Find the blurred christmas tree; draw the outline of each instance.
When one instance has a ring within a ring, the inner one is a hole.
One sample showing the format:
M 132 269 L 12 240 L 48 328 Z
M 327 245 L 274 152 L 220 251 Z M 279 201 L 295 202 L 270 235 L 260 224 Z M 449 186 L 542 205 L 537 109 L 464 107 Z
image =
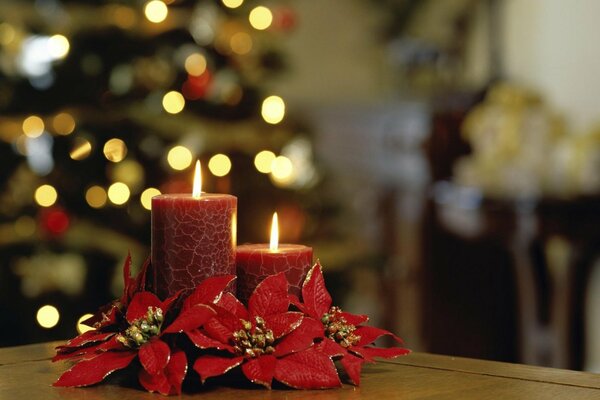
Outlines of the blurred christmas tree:
M 128 249 L 139 265 L 147 255 L 150 238 L 150 198 L 157 193 L 190 192 L 193 159 L 202 159 L 206 191 L 233 193 L 239 197 L 238 241 L 265 241 L 269 216 L 276 208 L 282 221 L 282 240 L 297 241 L 321 229 L 313 212 L 321 200 L 309 189 L 319 182 L 319 171 L 313 163 L 311 143 L 304 126 L 285 114 L 285 101 L 268 91 L 268 81 L 285 68 L 277 40 L 295 25 L 295 13 L 281 1 L 268 7 L 246 0 L 96 1 L 18 0 L 1 2 L 0 10 L 0 320 L 5 327 L 0 334 L 0 346 L 72 336 L 78 317 L 112 298 L 118 289 L 112 282 Z

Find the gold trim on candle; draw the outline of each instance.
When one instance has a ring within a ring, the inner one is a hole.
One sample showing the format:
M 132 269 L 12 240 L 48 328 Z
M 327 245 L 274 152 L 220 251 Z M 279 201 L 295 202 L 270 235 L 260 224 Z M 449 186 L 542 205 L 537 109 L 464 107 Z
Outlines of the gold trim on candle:
M 279 234 L 278 225 L 278 216 L 276 212 L 273 215 L 271 228 L 270 243 L 270 247 L 269 247 L 271 251 L 277 251 L 278 249 Z
M 201 173 L 200 162 L 198 159 L 195 166 L 195 170 L 192 197 L 196 198 L 200 198 L 201 194 L 202 180 Z

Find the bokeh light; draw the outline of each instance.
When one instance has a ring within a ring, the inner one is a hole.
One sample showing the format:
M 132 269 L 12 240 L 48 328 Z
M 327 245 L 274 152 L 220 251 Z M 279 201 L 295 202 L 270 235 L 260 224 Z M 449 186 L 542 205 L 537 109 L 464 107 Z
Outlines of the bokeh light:
M 21 237 L 29 237 L 33 235 L 36 231 L 36 225 L 35 221 L 32 217 L 28 216 L 21 216 L 15 221 L 14 228 L 16 234 Z
M 48 49 L 50 54 L 54 59 L 58 59 L 63 58 L 68 54 L 70 47 L 69 41 L 65 36 L 61 35 L 54 35 L 48 39 Z
M 187 168 L 191 165 L 192 161 L 192 155 L 191 151 L 187 148 L 183 146 L 175 146 L 168 152 L 167 159 L 168 163 L 173 169 L 178 170 L 183 170 Z
M 35 115 L 31 115 L 24 120 L 22 126 L 23 131 L 26 136 L 33 138 L 38 137 L 44 132 L 45 126 L 43 121 L 40 117 Z
M 282 98 L 278 96 L 272 96 L 267 97 L 263 102 L 261 110 L 261 114 L 264 120 L 268 123 L 272 124 L 276 124 L 282 121 L 284 117 L 285 113 L 285 104 Z
M 14 39 L 16 35 L 16 32 L 13 26 L 5 22 L 4 23 L 0 23 L 0 44 L 3 45 L 7 45 L 11 43 Z
M 254 160 L 254 164 L 257 170 L 262 173 L 267 174 L 271 172 L 271 166 L 276 157 L 276 155 L 271 151 L 267 150 L 263 150 L 256 154 Z
M 72 148 L 70 152 L 70 157 L 74 160 L 80 161 L 88 157 L 92 150 L 92 146 L 90 142 L 86 139 L 80 137 L 76 138 Z
M 117 182 L 113 184 L 108 188 L 108 197 L 111 202 L 116 205 L 122 205 L 126 203 L 129 199 L 130 195 L 130 191 L 129 187 L 125 184 L 121 182 Z
M 53 205 L 57 201 L 58 195 L 56 190 L 52 185 L 45 184 L 38 187 L 35 191 L 34 196 L 35 202 L 39 205 L 43 207 L 49 207 Z
M 94 316 L 92 315 L 94 314 L 86 313 L 79 318 L 76 325 L 76 329 L 79 335 L 80 334 L 81 334 L 94 329 L 94 328 L 87 325 L 83 324 L 83 321 L 85 321 L 90 318 Z
M 127 154 L 127 147 L 123 140 L 116 138 L 112 138 L 105 143 L 103 150 L 104 156 L 105 154 L 106 159 L 112 162 L 119 162 L 123 160 Z
M 271 174 L 274 180 L 281 182 L 287 181 L 292 178 L 293 170 L 293 165 L 290 159 L 284 156 L 277 156 L 273 161 L 271 165 Z
M 230 158 L 224 154 L 215 154 L 209 161 L 208 166 L 211 173 L 216 176 L 221 177 L 225 176 L 230 172 L 232 165 Z
M 245 32 L 237 32 L 231 36 L 230 43 L 231 50 L 235 53 L 241 55 L 247 54 L 251 51 L 253 44 L 251 36 Z
M 36 316 L 37 321 L 40 326 L 47 329 L 52 328 L 58 324 L 60 318 L 60 314 L 57 308 L 51 305 L 45 305 L 38 309 Z
M 203 54 L 195 53 L 190 55 L 186 58 L 184 66 L 186 71 L 189 75 L 195 76 L 199 76 L 203 74 L 206 69 L 207 65 L 207 61 Z
M 158 0 L 152 0 L 146 4 L 144 9 L 144 13 L 147 19 L 151 22 L 155 23 L 159 23 L 163 21 L 167 18 L 168 12 L 168 8 L 166 4 L 162 1 Z
M 95 208 L 101 208 L 106 204 L 107 200 L 107 194 L 104 188 L 100 186 L 94 185 L 87 189 L 85 196 L 87 202 L 90 207 Z
M 119 181 L 128 185 L 132 191 L 137 191 L 143 185 L 145 177 L 145 172 L 143 166 L 136 160 L 130 159 L 122 162 L 116 165 L 109 174 L 111 179 L 114 181 Z
M 62 135 L 69 135 L 75 130 L 76 124 L 73 116 L 65 112 L 63 112 L 58 114 L 53 118 L 52 125 L 56 133 Z
M 156 196 L 161 194 L 161 193 L 158 189 L 151 187 L 143 191 L 140 198 L 140 201 L 143 207 L 148 210 L 151 210 L 151 201 L 152 197 Z
M 229 8 L 237 8 L 241 6 L 243 4 L 244 0 L 222 0 L 223 5 L 224 5 Z
M 176 114 L 180 112 L 184 109 L 185 104 L 185 100 L 182 94 L 176 91 L 170 91 L 164 95 L 162 102 L 163 107 L 168 113 L 172 114 Z
M 250 11 L 249 17 L 249 21 L 252 27 L 258 30 L 264 30 L 271 26 L 273 19 L 273 15 L 271 11 L 267 7 L 259 6 Z

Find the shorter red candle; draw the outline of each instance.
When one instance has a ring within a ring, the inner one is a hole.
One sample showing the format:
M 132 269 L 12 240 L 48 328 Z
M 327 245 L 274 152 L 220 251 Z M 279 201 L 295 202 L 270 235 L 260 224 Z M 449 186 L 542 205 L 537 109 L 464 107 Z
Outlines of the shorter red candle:
M 301 296 L 301 289 L 303 281 L 313 262 L 313 249 L 304 245 L 290 244 L 278 244 L 277 214 L 274 214 L 270 244 L 247 244 L 238 246 L 236 252 L 237 282 L 237 289 L 238 297 L 242 302 L 246 303 L 255 287 L 265 278 L 283 271 L 289 283 L 289 292 L 297 296 Z

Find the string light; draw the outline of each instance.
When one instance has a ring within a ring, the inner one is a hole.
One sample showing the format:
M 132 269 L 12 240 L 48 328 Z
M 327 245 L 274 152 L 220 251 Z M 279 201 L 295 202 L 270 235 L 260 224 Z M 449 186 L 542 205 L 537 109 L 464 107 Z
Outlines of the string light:
M 173 169 L 178 170 L 183 170 L 187 168 L 191 165 L 192 161 L 192 155 L 191 151 L 187 148 L 183 146 L 175 146 L 168 152 L 167 159 L 168 163 Z
M 41 136 L 44 131 L 45 127 L 43 120 L 39 117 L 35 115 L 31 115 L 24 120 L 22 126 L 23 131 L 25 135 L 31 138 L 35 138 Z
M 38 309 L 36 316 L 36 320 L 40 326 L 47 329 L 55 327 L 58 323 L 60 318 L 60 314 L 57 308 L 51 305 L 45 305 Z
M 108 197 L 111 202 L 116 205 L 122 205 L 126 203 L 129 199 L 130 195 L 130 191 L 129 187 L 125 184 L 121 182 L 117 182 L 108 187 Z
M 271 166 L 276 157 L 274 153 L 268 150 L 263 150 L 256 154 L 254 160 L 254 164 L 257 170 L 262 173 L 267 174 L 271 172 Z
M 232 165 L 230 158 L 224 154 L 215 154 L 209 161 L 208 166 L 211 173 L 216 176 L 221 177 L 226 176 L 230 172 Z
M 222 0 L 222 2 L 226 7 L 234 9 L 239 7 L 243 4 L 244 0 Z
M 48 39 L 48 49 L 51 56 L 55 59 L 60 59 L 66 57 L 69 51 L 70 47 L 69 41 L 65 36 L 61 35 L 54 35 Z
M 80 161 L 88 157 L 92 150 L 92 146 L 90 142 L 86 139 L 80 137 L 76 138 L 73 146 L 70 152 L 70 157 L 74 160 Z
M 271 26 L 273 19 L 273 15 L 271 11 L 267 7 L 259 6 L 250 11 L 249 17 L 249 21 L 252 27 L 258 30 L 264 30 Z
M 127 147 L 123 140 L 116 138 L 112 138 L 105 143 L 103 150 L 103 152 L 107 160 L 117 163 L 123 160 L 127 154 Z
M 253 46 L 252 37 L 251 39 L 250 35 L 244 32 L 238 32 L 231 36 L 230 41 L 230 46 L 233 52 L 237 54 L 242 55 L 246 54 L 250 52 Z
M 159 0 L 153 0 L 148 2 L 145 6 L 144 11 L 145 16 L 150 22 L 157 23 L 163 22 L 167 18 L 168 12 L 168 8 L 164 2 Z
M 50 185 L 46 184 L 41 186 L 36 189 L 34 194 L 34 198 L 37 204 L 43 207 L 49 207 L 53 205 L 57 200 L 58 195 L 56 189 Z
M 278 96 L 273 96 L 268 97 L 263 101 L 261 110 L 261 114 L 263 118 L 267 123 L 272 124 L 276 124 L 282 121 L 285 115 L 285 104 L 282 98 Z
M 63 112 L 56 115 L 53 119 L 53 126 L 54 130 L 57 134 L 64 135 L 69 135 L 75 130 L 76 124 L 74 119 L 69 113 Z
M 160 195 L 161 193 L 158 189 L 151 187 L 143 191 L 140 198 L 140 201 L 143 207 L 148 210 L 151 210 L 151 201 L 152 197 Z
M 184 109 L 185 104 L 185 100 L 182 94 L 176 91 L 170 91 L 164 95 L 162 102 L 163 107 L 168 113 L 172 114 L 176 114 L 180 112 Z
M 80 334 L 81 334 L 94 329 L 94 328 L 84 324 L 82 323 L 85 321 L 94 316 L 93 315 L 93 314 L 88 313 L 83 315 L 78 319 L 76 326 L 76 329 L 79 335 Z
M 272 178 L 278 182 L 283 183 L 289 181 L 292 176 L 293 170 L 293 165 L 290 159 L 284 156 L 277 156 L 273 161 L 271 167 L 271 172 Z
M 190 55 L 186 58 L 184 66 L 186 71 L 189 75 L 195 76 L 199 76 L 203 74 L 206 69 L 207 65 L 206 59 L 203 55 L 196 53 Z
M 107 194 L 104 188 L 96 185 L 88 188 L 85 195 L 86 201 L 90 207 L 95 208 L 99 208 L 103 207 L 106 203 L 107 199 Z

